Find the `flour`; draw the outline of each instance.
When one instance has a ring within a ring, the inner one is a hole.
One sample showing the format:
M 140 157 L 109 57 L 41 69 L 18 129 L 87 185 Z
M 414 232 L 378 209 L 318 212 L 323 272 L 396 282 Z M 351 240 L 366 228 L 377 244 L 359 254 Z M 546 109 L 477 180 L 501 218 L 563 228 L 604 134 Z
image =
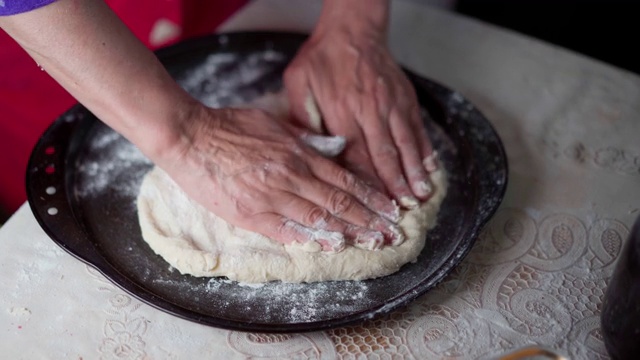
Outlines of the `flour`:
M 109 128 L 103 127 L 98 129 L 92 140 L 87 146 L 88 150 L 86 157 L 82 158 L 81 164 L 77 167 L 78 184 L 75 188 L 76 196 L 85 197 L 94 197 L 108 191 L 113 194 L 122 197 L 135 197 L 138 191 L 140 179 L 151 165 L 151 161 L 140 152 L 135 146 L 120 135 Z
M 371 231 L 364 237 L 358 237 L 349 246 L 343 234 L 328 231 L 319 223 L 311 229 L 289 220 L 287 226 L 300 234 L 304 240 L 284 245 L 258 234 L 234 226 L 213 214 L 187 196 L 163 170 L 156 168 L 145 176 L 137 200 L 139 222 L 143 237 L 152 249 L 183 274 L 212 277 L 225 276 L 233 280 L 252 283 L 280 280 L 284 282 L 312 282 L 336 280 L 358 280 L 380 277 L 396 272 L 403 264 L 415 261 L 425 243 L 427 230 L 434 226 L 440 205 L 446 193 L 447 180 L 443 170 L 431 173 L 435 188 L 433 196 L 424 205 L 411 198 L 412 211 L 406 212 L 400 223 L 401 230 L 391 225 L 390 231 L 398 235 L 392 246 L 381 247 L 385 237 L 379 232 Z M 263 75 L 273 54 L 268 52 L 246 58 L 244 63 L 237 64 L 238 58 L 218 55 L 207 59 L 202 67 L 193 71 L 183 83 L 188 92 L 198 94 L 214 93 L 223 95 L 214 99 L 205 95 L 200 97 L 204 103 L 218 106 L 257 107 L 269 113 L 275 118 L 285 122 L 290 111 L 284 94 L 268 94 L 243 105 L 240 98 L 225 95 L 238 93 L 237 83 L 254 82 Z M 339 153 L 345 146 L 344 138 L 313 136 L 303 136 L 303 141 L 323 153 Z M 332 251 L 321 251 L 322 246 Z M 229 91 L 221 91 L 222 87 Z
M 338 252 L 344 250 L 346 243 L 345 236 L 341 233 L 328 231 L 318 226 L 314 228 L 308 228 L 290 220 L 284 223 L 285 227 L 292 229 L 296 232 L 304 235 L 306 242 L 300 244 L 300 249 L 307 252 L 318 252 L 322 250 L 319 245 L 320 241 L 326 242 L 326 244 L 330 249 L 332 251 Z
M 281 64 L 284 58 L 284 54 L 271 50 L 254 53 L 244 57 L 234 54 L 216 53 L 207 57 L 203 64 L 196 66 L 193 70 L 177 80 L 183 87 L 187 91 L 206 105 L 213 108 L 232 106 L 245 103 L 249 100 L 246 96 L 256 97 L 260 95 L 259 89 L 250 89 L 246 84 L 255 84 L 262 78 L 271 74 L 274 69 Z
M 232 292 L 224 299 L 227 307 L 240 307 L 249 304 L 274 304 L 268 311 L 254 313 L 256 322 L 268 322 L 274 314 L 281 314 L 288 323 L 298 323 L 312 321 L 332 313 L 347 313 L 371 305 L 370 289 L 366 282 L 358 281 L 350 281 L 318 283 L 312 285 L 276 282 L 265 284 L 249 284 L 216 278 L 212 278 L 206 285 L 208 291 L 213 294 L 218 293 L 223 286 L 239 286 L 244 291 Z
M 372 296 L 373 291 L 366 281 L 355 281 L 321 282 L 309 284 L 274 282 L 264 283 L 254 283 L 238 282 L 223 278 L 211 278 L 203 283 L 195 284 L 177 279 L 155 278 L 150 281 L 165 288 L 170 288 L 192 299 L 201 298 L 211 299 L 216 298 L 215 306 L 230 311 L 250 312 L 252 321 L 259 323 L 269 323 L 274 321 L 290 323 L 300 323 L 325 319 L 336 314 L 349 314 L 371 306 L 377 304 L 376 296 Z
M 105 126 L 99 126 L 90 137 L 91 141 L 86 144 L 86 155 L 79 158 L 77 165 L 77 185 L 75 189 L 75 196 L 93 198 L 108 193 L 123 198 L 136 198 L 142 177 L 147 173 L 152 165 L 151 161 L 139 151 L 137 147 L 116 132 Z M 228 53 L 217 53 L 208 56 L 203 63 L 176 79 L 183 88 L 207 106 L 215 108 L 244 104 L 261 94 L 247 85 L 271 74 L 284 59 L 284 54 L 271 50 L 254 53 L 246 57 Z M 73 121 L 75 117 L 67 116 L 67 121 Z
M 310 230 L 310 242 L 283 245 L 256 233 L 233 226 L 210 212 L 187 196 L 170 177 L 158 167 L 145 176 L 137 201 L 139 221 L 143 237 L 152 249 L 183 274 L 198 276 L 225 276 L 233 280 L 252 283 L 279 280 L 286 282 L 310 282 L 336 280 L 357 280 L 380 277 L 393 273 L 403 265 L 416 259 L 424 245 L 427 230 L 434 226 L 439 208 L 446 192 L 446 178 L 441 170 L 431 174 L 436 190 L 430 200 L 416 209 L 406 212 L 399 224 L 407 239 L 398 246 L 386 246 L 380 250 L 373 251 L 350 246 L 339 252 L 315 252 L 309 252 L 308 244 L 318 239 L 321 229 Z
M 23 307 L 11 307 L 8 311 L 11 315 L 19 317 L 26 317 L 31 315 L 32 313 L 29 308 Z
M 324 156 L 330 157 L 334 157 L 338 155 L 343 151 L 346 146 L 346 138 L 342 136 L 322 136 L 310 134 L 305 134 L 307 135 L 303 135 L 301 139 L 308 145 L 314 148 Z
M 349 246 L 339 254 L 346 255 L 338 267 L 326 252 L 319 252 L 316 243 L 319 234 L 310 234 L 313 239 L 302 246 L 292 245 L 283 253 L 282 246 L 258 234 L 242 231 L 228 224 L 206 218 L 211 215 L 206 211 L 194 216 L 192 203 L 187 197 L 177 202 L 175 198 L 165 198 L 163 208 L 169 221 L 157 219 L 156 202 L 163 190 L 140 191 L 142 179 L 153 165 L 135 146 L 105 126 L 98 128 L 90 138 L 87 154 L 78 160 L 75 195 L 81 197 L 114 196 L 126 199 L 136 199 L 136 195 L 145 193 L 146 199 L 137 198 L 138 216 L 147 218 L 146 226 L 142 226 L 145 239 L 149 242 L 149 234 L 161 232 L 161 236 L 155 239 L 163 241 L 175 235 L 177 240 L 167 247 L 150 242 L 151 248 L 163 256 L 171 266 L 183 273 L 199 276 L 227 276 L 231 279 L 258 282 L 280 279 L 291 282 L 339 279 L 361 279 L 380 276 L 397 271 L 404 263 L 414 261 L 423 246 L 427 229 L 435 224 L 435 215 L 446 190 L 445 174 L 441 176 L 442 183 L 436 183 L 436 194 L 431 202 L 424 205 L 429 209 L 418 208 L 418 212 L 427 211 L 432 215 L 428 219 L 421 215 L 404 216 L 405 225 L 404 232 L 410 233 L 418 242 L 408 241 L 399 246 L 384 247 L 390 252 L 405 259 L 396 258 L 384 260 L 377 258 L 382 252 L 359 249 Z M 284 55 L 273 51 L 265 51 L 244 57 L 222 53 L 208 56 L 201 64 L 175 78 L 186 90 L 205 104 L 212 107 L 241 106 L 257 98 L 265 92 L 278 90 Z M 286 269 L 300 268 L 309 264 L 316 267 L 319 271 L 308 271 L 311 277 L 304 275 L 279 276 Z M 207 237 L 192 236 L 191 230 L 199 233 L 218 234 L 222 237 L 235 232 L 223 246 Z M 325 148 L 336 152 L 340 150 L 342 139 L 327 139 L 317 138 Z M 257 274 L 247 269 L 247 262 L 255 261 L 257 257 L 268 264 Z M 292 251 L 303 255 L 316 254 L 311 261 L 301 259 L 291 263 Z M 168 177 L 159 183 L 172 188 L 173 196 L 181 191 Z M 351 261 L 348 257 L 357 257 L 361 261 L 373 264 L 373 268 L 365 269 Z M 338 236 L 331 236 L 337 245 L 342 243 Z M 277 249 L 265 249 L 264 244 L 274 245 Z M 286 115 L 286 106 L 282 106 L 279 112 Z M 238 234 L 245 235 L 242 241 L 236 241 Z M 230 273 L 220 273 L 221 269 L 232 269 Z M 341 275 L 329 274 L 328 271 L 339 271 Z M 362 251 L 365 255 L 355 255 L 353 251 Z M 270 84 L 256 87 L 255 83 Z M 186 230 L 180 227 L 190 223 Z

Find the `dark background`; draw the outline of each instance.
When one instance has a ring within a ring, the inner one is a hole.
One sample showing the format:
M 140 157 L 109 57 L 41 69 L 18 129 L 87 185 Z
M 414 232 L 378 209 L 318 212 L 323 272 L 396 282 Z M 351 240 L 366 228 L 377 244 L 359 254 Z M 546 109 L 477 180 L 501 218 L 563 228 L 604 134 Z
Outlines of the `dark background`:
M 640 74 L 640 0 L 537 0 L 457 0 L 455 10 L 460 13 L 472 17 L 534 37 L 572 50 L 621 68 Z

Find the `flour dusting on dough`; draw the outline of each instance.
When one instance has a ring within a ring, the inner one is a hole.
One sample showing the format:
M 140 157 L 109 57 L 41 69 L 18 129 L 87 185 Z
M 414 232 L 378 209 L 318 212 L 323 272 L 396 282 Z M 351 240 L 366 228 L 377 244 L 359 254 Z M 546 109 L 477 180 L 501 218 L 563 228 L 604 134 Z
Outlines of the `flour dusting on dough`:
M 399 224 L 407 239 L 399 246 L 386 246 L 382 249 L 373 251 L 350 246 L 338 253 L 312 252 L 302 244 L 283 245 L 256 233 L 233 226 L 190 199 L 161 169 L 155 168 L 144 179 L 138 199 L 138 212 L 143 237 L 154 251 L 182 273 L 197 276 L 226 276 L 230 279 L 250 283 L 280 280 L 287 282 L 311 282 L 331 280 L 359 280 L 384 276 L 397 271 L 404 264 L 415 261 L 424 246 L 427 230 L 435 225 L 438 211 L 446 190 L 445 174 L 440 170 L 431 174 L 435 189 L 433 197 L 416 209 L 405 212 Z
M 337 280 L 360 280 L 381 277 L 396 272 L 406 263 L 414 262 L 424 247 L 427 231 L 435 226 L 439 209 L 446 194 L 447 184 L 445 172 L 441 169 L 430 173 L 434 193 L 428 201 L 402 213 L 398 224 L 407 239 L 399 245 L 386 246 L 379 250 L 370 250 L 348 245 L 340 252 L 321 252 L 314 238 L 303 244 L 296 243 L 284 245 L 259 234 L 233 226 L 190 199 L 164 171 L 156 167 L 145 176 L 137 199 L 138 215 L 143 237 L 152 249 L 183 274 L 204 277 L 226 276 L 230 279 L 246 283 L 257 283 L 279 280 L 292 283 Z M 286 103 L 277 98 L 258 101 L 257 107 L 268 111 L 270 102 L 273 108 L 268 112 L 282 116 L 287 113 Z

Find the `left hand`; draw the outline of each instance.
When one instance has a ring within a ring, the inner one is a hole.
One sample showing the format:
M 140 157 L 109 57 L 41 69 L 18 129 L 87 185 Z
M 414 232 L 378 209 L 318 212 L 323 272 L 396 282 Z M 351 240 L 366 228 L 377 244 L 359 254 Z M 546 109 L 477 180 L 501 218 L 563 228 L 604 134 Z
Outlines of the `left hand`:
M 301 49 L 284 74 L 284 80 L 290 100 L 293 117 L 315 130 L 346 137 L 348 143 L 343 159 L 347 168 L 374 186 L 389 193 L 405 207 L 416 207 L 419 200 L 426 200 L 432 192 L 432 185 L 427 172 L 434 170 L 432 147 L 422 121 L 415 92 L 410 82 L 393 59 L 386 44 L 384 32 L 369 28 L 364 31 L 358 25 L 342 26 L 326 27 L 316 31 Z M 318 105 L 322 118 L 322 124 L 313 124 L 308 107 L 314 103 Z

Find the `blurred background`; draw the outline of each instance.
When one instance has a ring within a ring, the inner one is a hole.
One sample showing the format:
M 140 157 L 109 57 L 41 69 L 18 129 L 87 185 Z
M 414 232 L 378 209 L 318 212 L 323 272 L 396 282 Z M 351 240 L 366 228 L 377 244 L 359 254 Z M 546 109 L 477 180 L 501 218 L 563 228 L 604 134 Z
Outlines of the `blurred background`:
M 557 45 L 640 75 L 640 56 L 636 48 L 639 43 L 640 27 L 638 20 L 640 0 L 391 0 L 396 1 L 411 1 L 476 19 Z M 24 174 L 31 149 L 47 126 L 76 102 L 43 72 L 36 65 L 1 29 L 0 31 L 0 148 L 0 224 L 26 200 L 24 185 Z M 106 0 L 131 29 L 147 46 L 153 49 L 167 45 L 179 40 L 212 32 L 222 22 L 250 1 L 246 0 L 217 0 L 204 2 L 196 0 L 167 0 L 160 2 L 156 0 Z
M 639 44 L 640 26 L 638 21 L 640 6 L 640 1 L 636 0 L 457 0 L 453 7 L 456 12 L 491 23 L 555 44 L 636 73 L 640 74 L 640 56 L 636 48 Z

